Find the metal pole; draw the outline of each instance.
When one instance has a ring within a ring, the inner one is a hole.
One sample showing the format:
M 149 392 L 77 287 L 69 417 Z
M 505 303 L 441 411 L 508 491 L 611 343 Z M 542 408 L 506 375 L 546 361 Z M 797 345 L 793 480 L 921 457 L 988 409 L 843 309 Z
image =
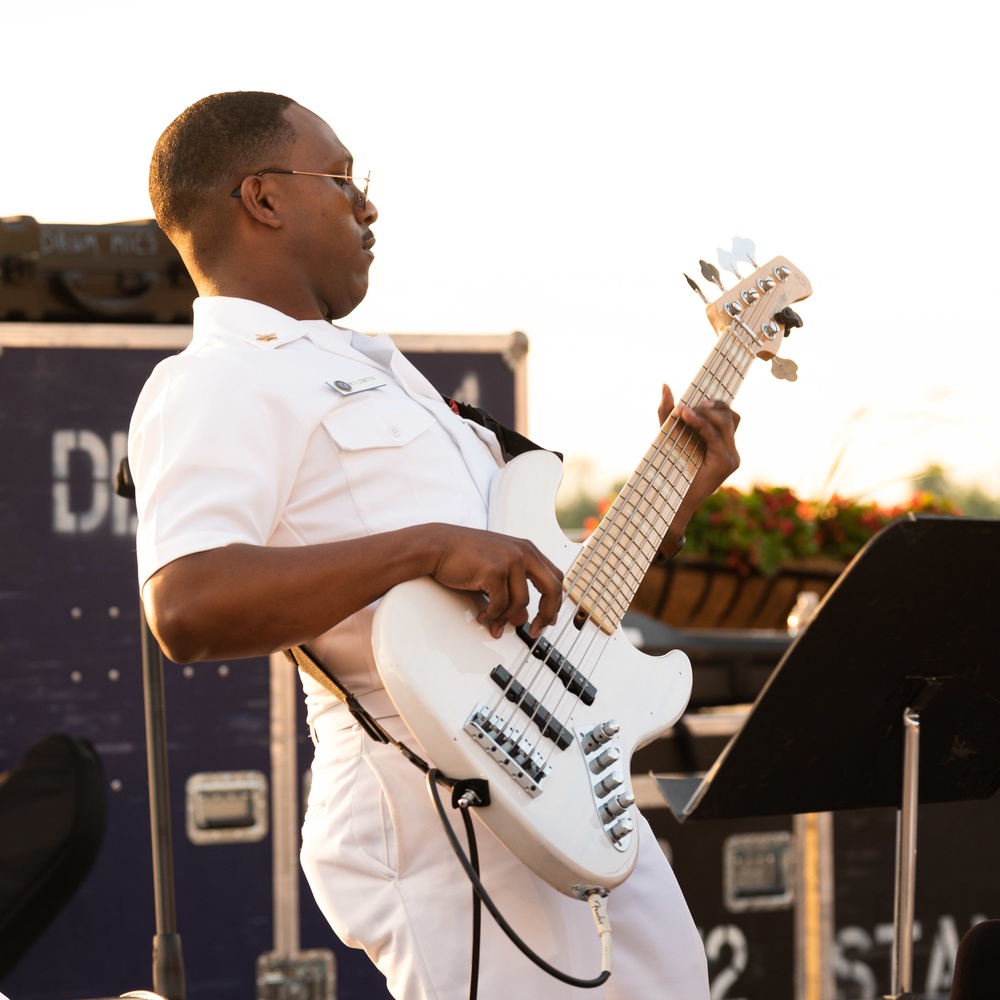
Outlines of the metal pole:
M 917 810 L 918 800 L 920 712 L 910 706 L 903 712 L 903 747 L 904 753 L 902 799 L 901 808 L 897 814 L 896 884 L 892 962 L 892 997 L 911 991 L 917 832 Z
M 142 656 L 153 869 L 156 928 L 153 945 L 153 983 L 155 992 L 170 1000 L 187 1000 L 180 936 L 177 932 L 167 759 L 162 652 L 148 625 L 140 601 L 140 617 L 142 632 Z
M 273 888 L 273 947 L 277 956 L 296 957 L 300 950 L 299 885 L 299 869 L 298 850 L 300 825 L 295 728 L 298 685 L 297 673 L 294 666 L 282 652 L 270 655 L 270 726 Z

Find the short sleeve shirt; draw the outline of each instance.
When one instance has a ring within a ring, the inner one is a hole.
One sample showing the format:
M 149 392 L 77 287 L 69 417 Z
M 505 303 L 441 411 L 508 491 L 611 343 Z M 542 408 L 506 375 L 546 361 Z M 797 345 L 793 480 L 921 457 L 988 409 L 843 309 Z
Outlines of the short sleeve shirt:
M 222 297 L 196 299 L 193 341 L 183 352 L 158 364 L 138 398 L 129 433 L 129 461 L 137 487 L 138 527 L 137 550 L 140 585 L 165 564 L 186 555 L 238 542 L 256 545 L 291 546 L 333 542 L 434 521 L 485 528 L 490 485 L 502 460 L 494 435 L 456 416 L 431 385 L 385 336 L 372 337 L 318 320 L 298 321 L 259 303 Z M 381 687 L 370 648 L 371 606 L 315 640 L 316 651 L 358 695 Z M 328 702 L 318 685 L 308 681 L 307 692 L 317 711 Z

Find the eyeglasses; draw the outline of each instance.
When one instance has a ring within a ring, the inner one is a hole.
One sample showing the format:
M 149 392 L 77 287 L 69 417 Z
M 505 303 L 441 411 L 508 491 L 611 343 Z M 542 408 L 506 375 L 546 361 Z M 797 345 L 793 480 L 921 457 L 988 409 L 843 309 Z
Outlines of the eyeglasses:
M 267 168 L 252 175 L 258 177 L 268 173 L 291 175 L 300 175 L 343 180 L 350 182 L 357 192 L 353 197 L 359 207 L 366 207 L 370 178 L 370 171 L 363 177 L 303 171 L 278 168 Z M 242 188 L 238 187 L 231 192 L 231 197 L 240 197 Z

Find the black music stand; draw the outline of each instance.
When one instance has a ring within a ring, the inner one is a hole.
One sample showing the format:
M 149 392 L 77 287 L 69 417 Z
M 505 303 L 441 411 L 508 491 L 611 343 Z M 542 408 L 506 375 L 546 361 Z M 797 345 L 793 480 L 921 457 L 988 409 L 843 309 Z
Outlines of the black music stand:
M 898 808 L 892 997 L 910 991 L 917 804 L 989 798 L 1000 785 L 1000 577 L 1000 519 L 910 516 L 889 526 L 867 544 L 821 602 L 814 618 L 793 642 L 760 693 L 744 723 L 704 778 L 656 776 L 661 791 L 678 820 L 751 817 L 891 806 Z

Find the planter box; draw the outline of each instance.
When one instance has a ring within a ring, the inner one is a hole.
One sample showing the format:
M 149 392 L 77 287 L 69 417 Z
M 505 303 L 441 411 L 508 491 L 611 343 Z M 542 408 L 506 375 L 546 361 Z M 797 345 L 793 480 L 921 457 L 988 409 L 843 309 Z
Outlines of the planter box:
M 703 629 L 726 628 L 753 629 L 785 629 L 788 615 L 800 591 L 813 591 L 822 597 L 844 570 L 844 564 L 824 559 L 808 559 L 789 562 L 776 576 L 744 575 L 734 570 L 714 565 L 699 555 L 682 555 L 663 565 L 653 564 L 636 594 L 631 609 L 653 617 L 673 627 Z

